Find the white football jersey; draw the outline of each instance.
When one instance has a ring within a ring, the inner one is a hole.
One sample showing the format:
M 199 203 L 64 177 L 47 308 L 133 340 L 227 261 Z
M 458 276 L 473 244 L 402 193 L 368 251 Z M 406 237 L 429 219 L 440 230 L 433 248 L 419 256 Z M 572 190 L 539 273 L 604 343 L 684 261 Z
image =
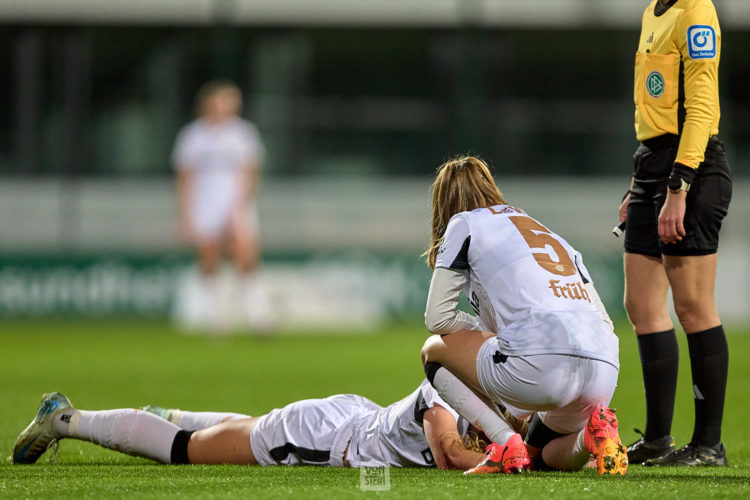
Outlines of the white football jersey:
M 198 119 L 185 126 L 178 135 L 172 156 L 172 160 L 176 169 L 194 171 L 194 182 L 189 215 L 196 232 L 203 236 L 216 236 L 224 230 L 229 222 L 231 212 L 238 202 L 239 191 L 238 174 L 242 169 L 260 165 L 264 151 L 256 127 L 249 121 L 236 117 L 221 124 L 213 124 L 203 119 Z
M 213 124 L 204 119 L 199 118 L 185 125 L 178 134 L 172 156 L 172 162 L 176 168 L 191 168 L 204 173 L 242 168 L 252 164 L 257 164 L 262 161 L 263 149 L 257 129 L 254 124 L 239 117 L 235 117 L 220 124 Z
M 499 205 L 456 214 L 449 222 L 436 261 L 436 267 L 468 271 L 468 279 L 465 292 L 475 312 L 489 329 L 497 332 L 499 350 L 504 355 L 561 354 L 577 355 L 605 361 L 619 367 L 619 353 L 618 340 L 608 321 L 587 288 L 593 288 L 580 254 L 566 241 L 520 210 L 508 205 Z
M 354 432 L 350 442 L 346 459 L 352 467 L 357 467 L 378 464 L 396 467 L 435 466 L 435 462 L 425 436 L 423 426 L 423 413 L 437 404 L 448 410 L 457 420 L 458 432 L 462 436 L 468 432 L 469 423 L 443 401 L 426 378 L 415 391 L 403 399 L 384 408 L 356 417 L 354 424 Z
M 206 203 L 214 203 L 218 200 L 230 196 L 235 191 L 237 170 L 252 165 L 259 165 L 262 160 L 263 148 L 256 127 L 249 121 L 237 117 L 217 125 L 202 119 L 195 120 L 184 127 L 178 135 L 172 155 L 172 161 L 176 169 L 193 169 L 196 174 L 196 195 L 200 198 L 205 198 Z

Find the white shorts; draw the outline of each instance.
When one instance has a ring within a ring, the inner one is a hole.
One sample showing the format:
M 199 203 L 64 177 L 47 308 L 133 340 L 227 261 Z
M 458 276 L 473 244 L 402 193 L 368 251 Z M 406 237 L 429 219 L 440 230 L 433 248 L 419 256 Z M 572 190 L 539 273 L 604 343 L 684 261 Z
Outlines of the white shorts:
M 516 418 L 522 418 L 533 412 L 538 412 L 545 425 L 554 431 L 565 434 L 579 431 L 583 428 L 595 407 L 600 405 L 608 406 L 616 387 L 619 369 L 607 362 L 581 357 L 562 354 L 543 354 L 523 356 L 495 356 L 498 352 L 497 339 L 493 337 L 484 342 L 478 354 L 476 367 L 479 382 L 485 394 L 496 402 L 503 404 Z
M 199 239 L 220 238 L 225 235 L 231 224 L 232 207 L 231 203 L 226 200 L 219 199 L 212 203 L 195 203 L 191 210 L 191 222 L 196 235 Z M 245 216 L 242 222 L 251 232 L 257 233 L 259 227 L 257 206 L 254 203 L 244 214 Z
M 337 467 L 343 467 L 345 451 L 353 433 L 353 419 L 364 413 L 382 409 L 379 405 L 359 395 L 346 394 L 333 396 L 323 399 L 310 399 L 296 402 L 279 409 L 275 409 L 257 420 L 251 432 L 251 447 L 256 461 L 261 465 L 315 465 Z

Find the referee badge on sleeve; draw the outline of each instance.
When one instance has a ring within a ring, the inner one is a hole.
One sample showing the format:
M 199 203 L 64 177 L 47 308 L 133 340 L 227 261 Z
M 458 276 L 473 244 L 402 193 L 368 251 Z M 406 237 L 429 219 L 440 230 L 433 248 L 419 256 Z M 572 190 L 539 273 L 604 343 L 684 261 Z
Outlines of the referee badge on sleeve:
M 713 27 L 706 25 L 693 25 L 688 28 L 687 33 L 687 39 L 690 59 L 708 59 L 716 57 L 716 35 Z

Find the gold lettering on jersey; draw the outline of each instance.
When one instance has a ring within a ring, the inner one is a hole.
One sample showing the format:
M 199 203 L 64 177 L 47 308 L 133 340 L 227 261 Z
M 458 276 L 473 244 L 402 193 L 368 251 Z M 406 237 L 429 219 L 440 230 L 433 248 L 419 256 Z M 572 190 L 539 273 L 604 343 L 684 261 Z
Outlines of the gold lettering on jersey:
M 508 218 L 516 227 L 531 250 L 534 258 L 541 267 L 552 274 L 563 276 L 572 276 L 577 274 L 577 269 L 573 261 L 560 241 L 557 236 L 552 233 L 545 227 L 530 217 L 524 216 L 512 216 Z M 551 248 L 558 260 L 553 260 L 553 256 L 549 252 L 548 247 Z M 540 250 L 535 253 L 534 250 Z
M 575 300 L 585 300 L 591 303 L 590 295 L 581 282 L 569 282 L 560 284 L 560 280 L 551 279 L 549 288 L 550 288 L 556 297 L 561 298 Z

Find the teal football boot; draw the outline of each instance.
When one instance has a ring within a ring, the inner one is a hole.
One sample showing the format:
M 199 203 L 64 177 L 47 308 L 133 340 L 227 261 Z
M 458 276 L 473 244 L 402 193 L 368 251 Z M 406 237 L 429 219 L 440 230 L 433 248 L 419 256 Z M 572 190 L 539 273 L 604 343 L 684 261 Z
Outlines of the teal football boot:
M 72 404 L 61 392 L 43 394 L 41 405 L 37 414 L 30 424 L 19 434 L 13 452 L 13 462 L 17 464 L 33 464 L 44 454 L 46 450 L 56 442 L 59 437 L 55 432 L 53 426 L 53 420 L 56 414 L 66 410 L 72 409 Z

